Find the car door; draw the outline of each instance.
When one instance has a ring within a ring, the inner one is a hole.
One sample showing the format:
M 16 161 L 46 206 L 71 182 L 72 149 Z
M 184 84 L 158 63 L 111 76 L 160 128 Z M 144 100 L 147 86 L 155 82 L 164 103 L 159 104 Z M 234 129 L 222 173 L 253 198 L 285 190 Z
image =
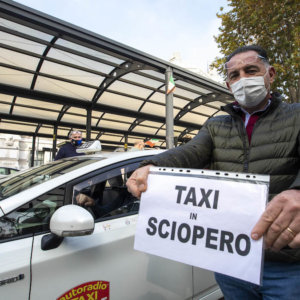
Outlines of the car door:
M 224 299 L 221 291 L 214 278 L 214 273 L 210 271 L 196 267 L 193 267 L 193 274 L 194 292 L 194 296 L 193 300 L 198 300 L 203 299 L 207 300 Z
M 77 194 L 82 193 L 101 202 L 105 209 L 100 204 L 100 209 L 90 208 L 91 213 L 95 216 L 95 228 L 92 235 L 77 237 L 66 237 L 58 247 L 46 251 L 41 249 L 43 235 L 35 236 L 33 243 L 32 262 L 32 277 L 31 300 L 46 299 L 58 299 L 62 300 L 69 299 L 126 299 L 130 300 L 141 299 L 145 300 L 162 299 L 180 300 L 191 298 L 193 293 L 192 267 L 187 265 L 133 250 L 135 229 L 138 216 L 139 201 L 128 193 L 125 185 L 126 179 L 138 165 L 138 161 L 125 163 L 116 164 L 90 176 L 81 178 L 71 184 L 67 189 L 75 205 Z M 93 195 L 95 184 L 105 189 L 101 191 L 98 187 L 98 195 Z M 101 286 L 101 293 L 97 294 L 99 290 Z
M 0 272 L 0 299 L 29 299 L 30 285 L 30 261 L 32 246 L 32 237 L 26 237 L 28 238 L 14 239 L 1 239 L 0 250 L 1 263 Z M 0 221 L 1 226 L 4 224 Z
M 64 194 L 64 187 L 59 187 L 41 196 L 26 203 L 4 216 L 0 217 L 0 255 L 1 259 L 0 278 L 0 299 L 7 299 L 11 300 L 30 299 L 31 275 L 31 264 L 32 249 L 34 238 L 34 234 L 49 231 L 49 219 L 56 209 L 63 205 Z

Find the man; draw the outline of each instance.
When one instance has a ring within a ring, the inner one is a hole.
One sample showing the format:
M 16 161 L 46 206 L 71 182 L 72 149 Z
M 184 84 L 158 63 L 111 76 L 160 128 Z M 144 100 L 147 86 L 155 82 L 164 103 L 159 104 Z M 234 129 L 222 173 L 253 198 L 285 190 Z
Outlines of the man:
M 145 145 L 143 140 L 137 140 L 134 142 L 134 146 L 128 151 L 137 151 L 144 150 Z
M 271 86 L 275 77 L 275 69 L 269 65 L 267 54 L 264 49 L 255 45 L 240 47 L 229 55 L 226 62 L 227 76 L 226 85 L 233 94 L 236 101 L 222 108 L 228 115 L 215 117 L 208 120 L 195 138 L 183 146 L 169 150 L 143 163 L 144 166 L 136 170 L 127 182 L 128 190 L 134 195 L 138 197 L 147 189 L 147 178 L 150 165 L 187 168 L 203 168 L 208 166 L 212 169 L 217 170 L 263 174 L 270 174 L 270 200 L 265 211 L 251 232 L 251 237 L 256 241 L 264 236 L 265 258 L 262 287 L 244 281 L 220 274 L 215 274 L 216 279 L 226 299 L 232 300 L 249 299 L 299 299 L 300 291 L 300 176 L 299 168 L 300 162 L 300 104 L 289 104 L 282 102 L 280 95 L 271 92 Z
M 69 133 L 69 137 L 70 141 L 66 142 L 59 150 L 54 160 L 62 159 L 63 158 L 75 156 L 84 155 L 84 153 L 78 153 L 76 152 L 76 148 L 82 144 L 82 133 L 78 130 L 73 130 Z

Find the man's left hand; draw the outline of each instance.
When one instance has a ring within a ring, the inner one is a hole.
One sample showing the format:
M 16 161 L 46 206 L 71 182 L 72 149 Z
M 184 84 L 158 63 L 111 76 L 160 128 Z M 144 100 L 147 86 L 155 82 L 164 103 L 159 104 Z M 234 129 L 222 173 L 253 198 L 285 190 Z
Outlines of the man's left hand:
M 268 204 L 266 209 L 253 229 L 251 235 L 254 240 L 259 240 L 264 234 L 265 248 L 269 248 L 275 251 L 278 251 L 287 245 L 292 248 L 300 248 L 300 190 L 286 190 L 274 197 Z

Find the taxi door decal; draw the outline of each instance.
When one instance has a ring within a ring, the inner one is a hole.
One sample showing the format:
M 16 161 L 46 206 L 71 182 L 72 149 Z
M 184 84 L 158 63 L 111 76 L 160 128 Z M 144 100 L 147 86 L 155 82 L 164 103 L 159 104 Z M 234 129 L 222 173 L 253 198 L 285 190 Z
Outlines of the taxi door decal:
M 77 286 L 64 293 L 64 294 L 57 298 L 56 300 L 109 300 L 109 282 L 107 281 L 90 281 L 92 282 L 87 282 Z

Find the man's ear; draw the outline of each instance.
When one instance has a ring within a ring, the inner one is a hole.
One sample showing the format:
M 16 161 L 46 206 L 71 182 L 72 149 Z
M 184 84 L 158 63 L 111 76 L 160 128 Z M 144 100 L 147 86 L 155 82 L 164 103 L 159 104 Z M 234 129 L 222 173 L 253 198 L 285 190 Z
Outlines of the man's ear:
M 269 75 L 270 79 L 270 84 L 274 82 L 276 75 L 276 71 L 274 67 L 270 66 L 268 70 Z

